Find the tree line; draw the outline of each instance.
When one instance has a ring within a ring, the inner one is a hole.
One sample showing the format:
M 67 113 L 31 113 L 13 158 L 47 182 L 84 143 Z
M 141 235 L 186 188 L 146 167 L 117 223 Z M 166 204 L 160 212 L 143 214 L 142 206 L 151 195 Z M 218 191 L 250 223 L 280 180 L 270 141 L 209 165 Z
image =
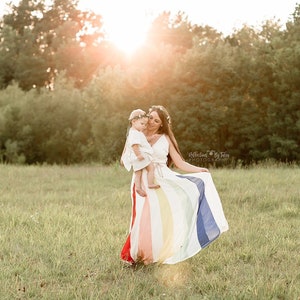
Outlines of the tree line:
M 268 159 L 287 162 L 300 162 L 300 5 L 297 6 L 283 29 L 275 20 L 265 20 L 258 29 L 247 25 L 226 36 L 211 27 L 192 24 L 183 12 L 173 16 L 168 12 L 162 12 L 152 23 L 145 45 L 130 57 L 123 54 L 107 40 L 103 31 L 102 17 L 93 13 L 79 10 L 75 0 L 37 1 L 21 0 L 18 5 L 11 5 L 10 12 L 2 17 L 0 32 L 0 160 L 10 163 L 48 163 L 69 164 L 95 161 L 105 163 L 111 163 L 119 160 L 124 144 L 130 111 L 136 108 L 148 109 L 153 104 L 165 105 L 171 115 L 173 129 L 185 159 L 200 165 L 215 164 L 220 165 L 239 162 L 247 164 Z

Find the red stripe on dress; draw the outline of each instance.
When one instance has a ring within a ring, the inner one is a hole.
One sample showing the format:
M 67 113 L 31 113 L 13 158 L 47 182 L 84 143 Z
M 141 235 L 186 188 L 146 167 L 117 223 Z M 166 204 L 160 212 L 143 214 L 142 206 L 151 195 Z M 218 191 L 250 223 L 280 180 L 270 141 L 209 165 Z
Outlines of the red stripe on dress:
M 131 244 L 130 239 L 131 241 L 131 235 L 129 234 L 125 243 L 122 249 L 121 254 L 121 259 L 130 263 L 134 263 L 134 261 L 130 254 Z M 132 197 L 133 201 L 132 206 L 132 217 L 131 228 L 132 228 L 135 221 L 136 213 L 136 196 L 135 185 L 134 183 L 132 190 Z

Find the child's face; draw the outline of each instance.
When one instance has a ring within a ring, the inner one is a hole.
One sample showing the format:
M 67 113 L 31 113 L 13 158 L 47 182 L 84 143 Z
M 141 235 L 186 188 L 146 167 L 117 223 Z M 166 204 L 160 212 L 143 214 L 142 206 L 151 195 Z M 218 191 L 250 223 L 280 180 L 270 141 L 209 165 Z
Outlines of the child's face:
M 146 129 L 148 121 L 148 118 L 144 117 L 146 118 L 141 118 L 133 120 L 132 121 L 132 127 L 137 130 L 140 131 L 144 131 Z

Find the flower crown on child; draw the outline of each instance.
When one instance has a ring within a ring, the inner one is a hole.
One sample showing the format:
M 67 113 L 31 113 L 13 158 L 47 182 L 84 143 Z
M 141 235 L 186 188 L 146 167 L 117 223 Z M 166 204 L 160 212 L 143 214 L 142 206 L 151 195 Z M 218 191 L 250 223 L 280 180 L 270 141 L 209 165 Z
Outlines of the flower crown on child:
M 134 120 L 135 119 L 147 118 L 148 117 L 146 113 L 144 113 L 146 112 L 140 109 L 136 109 L 132 111 L 128 119 L 130 121 Z

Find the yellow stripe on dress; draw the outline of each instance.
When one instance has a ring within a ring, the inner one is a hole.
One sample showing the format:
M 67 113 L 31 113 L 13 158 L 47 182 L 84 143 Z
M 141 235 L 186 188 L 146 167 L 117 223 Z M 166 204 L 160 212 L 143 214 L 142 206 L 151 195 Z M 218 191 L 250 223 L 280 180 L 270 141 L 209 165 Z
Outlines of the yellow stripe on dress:
M 159 202 L 161 216 L 162 230 L 163 244 L 160 252 L 158 258 L 158 262 L 162 262 L 166 260 L 167 258 L 173 255 L 173 238 L 174 230 L 173 217 L 169 203 L 167 198 L 162 188 L 156 190 L 156 192 Z

